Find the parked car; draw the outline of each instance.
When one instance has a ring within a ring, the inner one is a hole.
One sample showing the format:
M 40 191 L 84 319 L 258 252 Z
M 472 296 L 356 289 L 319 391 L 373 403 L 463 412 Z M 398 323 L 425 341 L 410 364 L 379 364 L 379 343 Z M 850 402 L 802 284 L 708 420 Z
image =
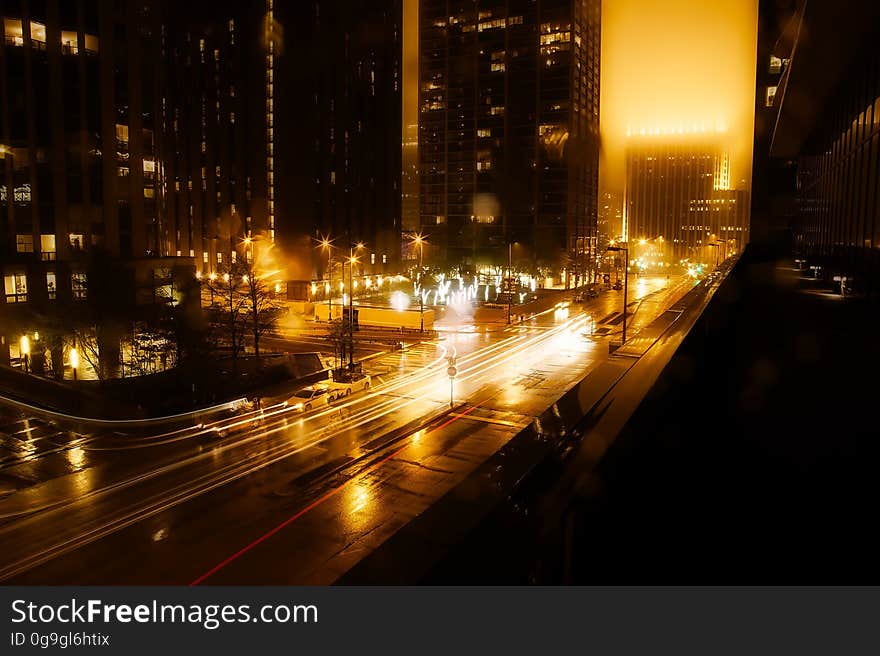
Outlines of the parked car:
M 330 390 L 328 386 L 311 385 L 296 392 L 287 400 L 288 406 L 300 411 L 308 411 L 321 406 L 326 406 L 330 400 Z
M 331 399 L 346 396 L 356 392 L 369 389 L 371 385 L 371 376 L 361 373 L 345 374 L 332 377 L 328 384 L 332 397 Z

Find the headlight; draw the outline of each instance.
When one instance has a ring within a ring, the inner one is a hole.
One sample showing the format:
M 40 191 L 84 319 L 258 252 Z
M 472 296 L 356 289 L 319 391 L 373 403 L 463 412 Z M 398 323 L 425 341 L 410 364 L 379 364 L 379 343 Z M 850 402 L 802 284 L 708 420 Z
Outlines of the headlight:
M 304 404 L 302 403 L 297 403 L 294 405 L 294 409 L 298 410 L 302 410 L 304 406 Z

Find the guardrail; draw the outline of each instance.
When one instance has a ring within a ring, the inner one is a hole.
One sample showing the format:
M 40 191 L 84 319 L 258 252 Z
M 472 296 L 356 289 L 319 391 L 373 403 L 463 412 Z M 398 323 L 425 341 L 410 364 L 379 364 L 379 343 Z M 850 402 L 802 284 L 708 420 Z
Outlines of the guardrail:
M 19 410 L 45 419 L 51 422 L 75 426 L 74 430 L 85 430 L 99 428 L 117 430 L 150 428 L 167 424 L 182 422 L 191 422 L 197 425 L 203 419 L 220 412 L 234 412 L 249 406 L 251 401 L 243 397 L 205 408 L 167 416 L 135 419 L 106 419 L 78 416 L 51 410 L 38 406 L 4 395 L 0 395 L 0 402 Z

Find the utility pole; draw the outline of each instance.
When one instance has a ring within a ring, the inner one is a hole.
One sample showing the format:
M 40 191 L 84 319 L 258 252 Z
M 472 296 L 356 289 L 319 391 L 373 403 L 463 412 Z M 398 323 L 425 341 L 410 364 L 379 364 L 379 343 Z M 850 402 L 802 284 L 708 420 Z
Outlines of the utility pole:
M 423 239 L 420 235 L 416 237 L 416 242 L 419 247 L 419 271 L 418 275 L 419 287 L 420 315 L 420 332 L 424 333 L 424 291 L 423 293 L 421 278 L 423 270 Z
M 508 260 L 507 275 L 505 283 L 505 287 L 507 288 L 508 298 L 507 325 L 511 323 L 512 299 L 513 290 L 512 279 L 512 248 L 513 242 L 509 241 L 508 244 Z
M 628 246 L 609 246 L 607 250 L 615 252 L 624 252 L 624 291 L 623 314 L 622 337 L 621 345 L 625 344 L 626 340 L 627 313 L 628 299 Z

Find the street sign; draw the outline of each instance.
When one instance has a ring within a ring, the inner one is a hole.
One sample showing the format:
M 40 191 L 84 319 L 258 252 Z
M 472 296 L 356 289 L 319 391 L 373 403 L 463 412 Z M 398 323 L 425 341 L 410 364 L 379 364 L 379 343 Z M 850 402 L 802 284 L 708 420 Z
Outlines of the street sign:
M 449 366 L 447 370 L 447 374 L 450 378 L 454 378 L 457 374 L 457 368 L 454 366 Z

